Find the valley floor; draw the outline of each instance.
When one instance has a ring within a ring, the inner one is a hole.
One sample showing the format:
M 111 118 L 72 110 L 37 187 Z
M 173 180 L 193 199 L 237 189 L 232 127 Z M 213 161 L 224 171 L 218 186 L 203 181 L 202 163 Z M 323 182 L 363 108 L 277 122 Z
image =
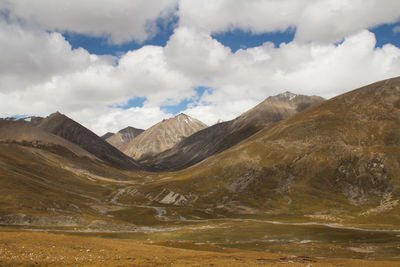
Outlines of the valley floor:
M 314 258 L 306 256 L 292 256 L 219 247 L 204 243 L 182 242 L 157 242 L 129 239 L 122 239 L 80 236 L 64 234 L 29 232 L 7 228 L 0 228 L 0 266 L 7 266 L 66 266 L 70 265 L 91 266 L 383 266 L 387 267 L 398 266 L 398 262 L 390 261 L 370 261 L 351 259 Z

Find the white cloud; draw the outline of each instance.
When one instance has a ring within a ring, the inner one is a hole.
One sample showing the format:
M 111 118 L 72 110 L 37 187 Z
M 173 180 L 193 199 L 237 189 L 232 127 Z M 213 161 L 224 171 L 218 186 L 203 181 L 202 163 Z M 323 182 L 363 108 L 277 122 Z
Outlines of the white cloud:
M 0 57 L 4 63 L 0 65 L 0 87 L 3 92 L 13 90 L 16 88 L 26 87 L 34 83 L 42 82 L 46 81 L 55 74 L 64 74 L 83 70 L 91 64 L 102 61 L 102 58 L 89 54 L 86 50 L 82 49 L 71 50 L 71 47 L 59 33 L 47 33 L 35 30 L 26 30 L 18 25 L 10 25 L 0 20 Z
M 39 1 L 23 0 L 3 0 L 0 4 L 0 9 L 8 10 L 11 18 L 16 18 L 50 31 L 67 31 L 84 34 L 107 37 L 112 43 L 121 43 L 133 40 L 141 42 L 150 38 L 158 32 L 157 19 L 169 19 L 176 13 L 179 17 L 179 23 L 181 27 L 194 28 L 206 33 L 222 32 L 238 28 L 255 33 L 282 31 L 289 29 L 296 30 L 296 41 L 310 41 L 326 43 L 336 42 L 363 29 L 386 23 L 391 23 L 400 19 L 400 1 L 396 0 L 253 0 L 242 1 L 218 0 L 121 0 L 110 1 L 106 0 L 87 0 L 83 1 L 75 0 L 64 1 L 44 0 Z
M 334 42 L 339 41 L 344 37 L 354 34 L 362 29 L 376 26 L 381 24 L 394 22 L 400 19 L 400 1 L 394 0 L 325 0 L 321 1 L 316 1 L 311 5 L 306 7 L 298 24 L 298 28 L 296 34 L 296 39 L 302 41 Z
M 396 0 L 274 0 L 267 1 L 261 0 L 237 1 L 233 4 L 228 0 L 181 0 L 179 6 L 180 25 L 195 28 L 209 33 L 222 32 L 238 28 L 255 33 L 283 31 L 289 28 L 296 28 L 296 40 L 300 41 L 333 42 L 339 41 L 346 36 L 354 34 L 360 30 L 385 23 L 394 22 L 400 18 L 400 1 Z
M 94 109 L 81 110 L 68 114 L 71 118 L 77 121 L 84 122 L 84 125 L 94 130 L 99 136 L 107 132 L 116 132 L 128 126 L 131 126 L 136 128 L 147 129 L 148 127 L 157 123 L 164 119 L 172 116 L 172 114 L 165 113 L 157 107 L 135 107 L 127 109 L 106 108 L 94 110 Z
M 400 31 L 400 26 L 397 26 L 392 29 L 394 33 L 399 33 Z
M 387 1 L 386 7 L 377 8 L 376 16 L 367 17 L 369 8 L 373 8 L 375 1 L 363 1 L 367 7 L 351 13 L 350 3 L 357 5 L 360 1 L 297 1 L 294 8 L 286 1 L 242 1 L 236 6 L 223 1 L 205 2 L 204 7 L 196 2 L 181 1 L 181 22 L 165 47 L 149 46 L 123 54 L 119 59 L 108 56 L 96 56 L 83 49 L 72 49 L 69 43 L 58 32 L 47 32 L 35 26 L 0 18 L 0 80 L 0 117 L 18 114 L 47 115 L 57 110 L 66 114 L 99 134 L 109 131 L 116 131 L 129 125 L 134 127 L 145 128 L 171 115 L 159 109 L 164 105 L 173 105 L 196 95 L 195 86 L 209 86 L 213 91 L 207 92 L 184 112 L 212 125 L 219 119 L 232 119 L 269 96 L 288 90 L 296 93 L 313 94 L 330 97 L 378 80 L 400 75 L 400 49 L 390 44 L 379 48 L 375 48 L 375 35 L 367 30 L 355 30 L 376 23 L 393 19 L 398 9 L 394 8 L 397 2 Z M 255 31 L 283 29 L 295 25 L 298 29 L 296 41 L 276 47 L 270 42 L 257 47 L 239 50 L 234 53 L 209 35 L 211 31 L 218 31 L 238 27 Z M 133 97 L 147 97 L 143 106 L 125 110 L 111 107 L 125 104 Z M 330 25 L 333 31 L 326 36 L 319 29 L 319 25 L 311 25 L 317 20 L 321 20 L 321 25 Z M 19 11 L 26 20 L 36 21 L 36 11 Z M 314 8 L 319 10 L 322 18 L 312 17 L 304 19 L 306 13 Z M 354 19 L 349 15 L 354 13 L 354 17 L 367 16 L 361 22 L 346 27 Z M 340 37 L 345 39 L 339 46 L 329 41 Z M 134 30 L 120 29 L 127 32 L 124 38 L 132 38 Z M 106 27 L 104 31 L 117 38 L 118 34 Z M 22 1 L 18 0 L 6 3 L 14 8 Z M 345 18 L 337 19 L 334 10 L 338 10 Z M 197 13 L 193 14 L 193 5 L 198 5 Z M 301 38 L 315 41 L 302 43 Z M 249 18 L 246 14 L 253 11 L 253 18 Z M 300 32 L 309 26 L 310 32 Z M 331 5 L 320 6 L 322 2 Z M 390 6 L 394 12 L 387 11 Z M 324 22 L 324 16 L 330 18 Z
M 154 36 L 158 31 L 156 19 L 161 18 L 167 19 L 176 12 L 177 0 L 137 0 L 133 1 L 129 0 L 87 0 L 83 1 L 77 0 L 60 1 L 48 0 L 33 1 L 29 0 L 3 0 L 0 4 L 0 8 L 7 9 L 11 16 L 21 19 L 30 24 L 34 23 L 43 29 L 50 30 L 54 30 L 67 31 L 95 36 L 108 37 L 111 42 L 116 43 L 121 43 L 133 40 L 141 42 Z
M 175 30 L 175 33 L 172 35 L 165 48 L 165 54 L 169 64 L 173 67 L 184 71 L 185 75 L 194 78 L 202 76 L 211 77 L 219 73 L 224 71 L 223 67 L 231 54 L 230 48 L 224 46 L 220 43 L 213 39 L 208 34 L 194 31 L 189 28 L 182 27 Z
M 218 66 L 221 71 L 217 72 L 209 79 L 209 72 L 198 73 L 196 79 L 205 81 L 206 85 L 214 88 L 213 92 L 204 96 L 200 101 L 198 106 L 192 107 L 184 112 L 197 116 L 206 123 L 211 124 L 220 118 L 227 120 L 233 118 L 262 100 L 266 97 L 288 90 L 297 93 L 319 95 L 328 98 L 379 80 L 400 75 L 400 49 L 392 45 L 386 45 L 382 48 L 375 48 L 375 36 L 370 31 L 364 30 L 345 39 L 343 43 L 337 46 L 333 44 L 319 45 L 312 43 L 290 43 L 277 48 L 267 42 L 263 46 L 238 51 L 231 55 Z M 193 72 L 185 66 L 186 59 L 182 57 L 182 62 L 178 65 L 179 57 L 175 57 L 174 60 L 179 71 L 189 76 L 193 76 Z M 185 45 L 180 43 L 170 43 L 167 45 Z M 192 36 L 198 36 L 193 31 Z M 179 46 L 174 49 L 179 51 Z
M 77 118 L 77 120 L 100 134 L 104 127 L 100 127 L 102 118 L 115 116 L 114 128 L 118 125 L 122 128 L 129 124 L 138 127 L 149 127 L 153 123 L 171 115 L 160 111 L 159 106 L 167 104 L 176 104 L 185 98 L 189 98 L 194 94 L 192 82 L 186 77 L 170 68 L 165 58 L 163 48 L 155 46 L 146 46 L 138 50 L 129 52 L 123 55 L 115 65 L 115 58 L 94 56 L 83 49 L 72 50 L 68 42 L 58 33 L 47 33 L 16 25 L 10 25 L 0 22 L 0 55 L 8 64 L 0 64 L 0 116 L 8 116 L 16 114 L 31 114 L 45 116 L 57 110 Z M 126 104 L 130 98 L 139 97 L 147 97 L 144 107 L 123 112 L 135 115 L 128 120 L 128 116 L 122 115 L 122 110 L 114 109 L 107 107 Z M 153 118 L 156 113 L 157 120 Z

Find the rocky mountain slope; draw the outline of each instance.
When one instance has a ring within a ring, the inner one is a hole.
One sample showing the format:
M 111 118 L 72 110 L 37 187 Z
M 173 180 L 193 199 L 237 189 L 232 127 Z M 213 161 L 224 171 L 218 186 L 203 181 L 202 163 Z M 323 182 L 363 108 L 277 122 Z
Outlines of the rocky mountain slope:
M 192 135 L 194 133 L 207 127 L 204 123 L 185 114 L 182 113 L 172 118 L 161 121 L 163 122 L 158 123 L 145 131 L 128 143 L 122 150 L 127 155 L 135 159 L 138 159 L 156 154 L 166 150 L 170 148 L 180 141 L 185 137 Z
M 287 214 L 317 218 L 334 222 L 348 221 L 352 223 L 369 222 L 399 225 L 400 173 L 400 77 L 372 84 L 339 96 L 307 109 L 260 131 L 243 142 L 190 168 L 163 176 L 158 180 L 143 186 L 133 198 L 156 202 L 204 208 L 217 212 Z
M 94 155 L 98 158 L 110 164 L 127 169 L 138 169 L 139 165 L 133 160 L 111 145 L 100 137 L 83 126 L 64 115 L 57 112 L 43 119 L 37 126 L 45 131 L 46 131 L 63 138 L 77 145 Z
M 139 129 L 132 127 L 129 126 L 108 137 L 106 140 L 108 142 L 112 145 L 120 150 L 121 150 L 132 140 L 139 135 L 144 131 L 143 129 Z
M 0 119 L 0 143 L 6 143 L 23 144 L 27 146 L 32 146 L 41 148 L 52 149 L 64 149 L 68 153 L 72 153 L 79 157 L 86 157 L 92 159 L 98 159 L 93 155 L 87 151 L 77 145 L 51 133 L 45 131 L 37 127 L 31 123 L 31 120 L 14 120 Z
M 155 156 L 141 160 L 143 164 L 151 166 L 154 170 L 171 170 L 182 169 L 192 165 L 210 156 L 223 151 L 229 148 L 252 135 L 263 128 L 269 125 L 286 118 L 308 107 L 323 102 L 323 98 L 316 96 L 297 95 L 289 92 L 285 92 L 276 96 L 269 97 L 264 101 L 235 119 L 230 121 L 219 123 L 198 132 L 184 139 L 180 142 L 170 149 Z

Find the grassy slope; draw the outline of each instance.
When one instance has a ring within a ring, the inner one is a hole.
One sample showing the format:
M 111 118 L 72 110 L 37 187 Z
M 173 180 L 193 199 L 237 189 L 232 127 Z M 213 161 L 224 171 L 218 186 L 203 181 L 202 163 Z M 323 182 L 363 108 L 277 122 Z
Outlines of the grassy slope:
M 0 216 L 10 215 L 22 213 L 31 216 L 70 216 L 75 218 L 92 220 L 104 217 L 92 207 L 96 205 L 105 205 L 106 200 L 113 195 L 121 180 L 131 179 L 135 173 L 127 172 L 122 172 L 109 166 L 70 154 L 65 154 L 64 149 L 49 147 L 40 149 L 13 143 L 1 143 L 0 148 Z M 104 181 L 96 177 L 108 177 L 111 181 Z
M 149 193 L 154 196 L 165 188 L 187 196 L 195 195 L 199 198 L 186 204 L 203 208 L 212 208 L 223 205 L 224 209 L 240 213 L 238 206 L 243 205 L 251 207 L 263 212 L 296 214 L 333 215 L 350 222 L 384 222 L 399 226 L 400 220 L 396 204 L 399 196 L 400 121 L 400 77 L 370 85 L 332 99 L 289 118 L 261 131 L 238 145 L 218 155 L 211 157 L 192 167 L 182 171 L 160 175 L 160 179 L 141 188 L 142 197 Z M 394 206 L 366 216 L 357 216 L 380 205 L 385 199 Z M 385 219 L 381 216 L 383 211 Z

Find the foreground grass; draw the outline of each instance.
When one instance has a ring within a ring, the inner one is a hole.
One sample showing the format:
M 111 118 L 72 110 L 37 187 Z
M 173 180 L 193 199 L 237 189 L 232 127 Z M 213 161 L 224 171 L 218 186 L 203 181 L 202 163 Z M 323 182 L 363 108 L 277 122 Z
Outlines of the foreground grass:
M 164 242 L 154 243 L 147 241 L 112 239 L 44 233 L 15 231 L 3 229 L 0 233 L 0 266 L 30 266 L 34 265 L 47 266 L 66 266 L 70 265 L 89 266 L 312 266 L 398 266 L 398 262 L 384 261 L 369 261 L 349 259 L 328 259 L 312 258 L 305 256 L 291 256 L 217 247 L 213 245 L 187 242 Z

